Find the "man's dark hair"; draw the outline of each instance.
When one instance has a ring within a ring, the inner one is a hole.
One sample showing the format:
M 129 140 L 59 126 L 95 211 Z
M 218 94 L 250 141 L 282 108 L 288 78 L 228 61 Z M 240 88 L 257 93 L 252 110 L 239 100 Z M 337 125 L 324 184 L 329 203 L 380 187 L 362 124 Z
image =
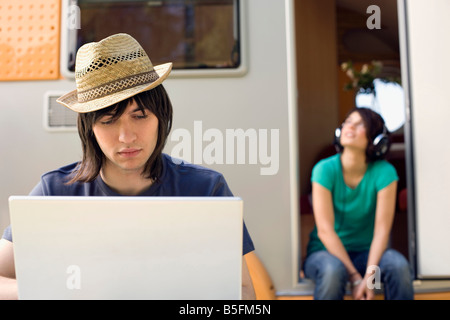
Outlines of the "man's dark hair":
M 168 95 L 162 84 L 150 90 L 145 91 L 109 107 L 88 113 L 80 113 L 78 116 L 78 130 L 82 145 L 83 156 L 82 160 L 77 166 L 71 179 L 67 184 L 72 184 L 78 182 L 90 182 L 96 179 L 99 174 L 104 161 L 105 157 L 97 142 L 93 129 L 94 124 L 106 114 L 112 114 L 112 120 L 118 119 L 126 109 L 130 102 L 135 101 L 142 112 L 146 109 L 152 112 L 158 118 L 158 139 L 155 149 L 146 164 L 143 171 L 143 175 L 147 178 L 157 181 L 160 177 L 162 173 L 162 152 L 171 129 L 173 113 L 172 105 Z

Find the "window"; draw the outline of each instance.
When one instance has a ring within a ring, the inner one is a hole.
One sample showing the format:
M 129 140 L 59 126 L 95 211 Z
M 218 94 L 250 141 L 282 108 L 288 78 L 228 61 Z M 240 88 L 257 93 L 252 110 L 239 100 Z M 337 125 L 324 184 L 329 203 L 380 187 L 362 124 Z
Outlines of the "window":
M 379 113 L 385 121 L 386 126 L 390 132 L 394 132 L 402 128 L 406 120 L 405 109 L 404 94 L 403 89 L 400 84 L 393 82 L 389 82 L 379 79 L 375 79 L 374 83 L 376 95 L 372 93 L 373 94 L 358 93 L 356 97 L 356 103 L 357 107 L 368 107 Z
M 76 52 L 81 45 L 90 42 L 98 41 L 110 35 L 123 32 L 131 35 L 143 46 L 154 65 L 173 61 L 175 74 L 177 70 L 194 71 L 188 74 L 198 74 L 207 69 L 216 76 L 222 72 L 242 73 L 244 68 L 242 59 L 239 17 L 239 0 L 137 0 L 133 1 L 103 0 L 65 0 L 62 27 L 63 34 L 62 49 L 62 74 L 73 76 Z

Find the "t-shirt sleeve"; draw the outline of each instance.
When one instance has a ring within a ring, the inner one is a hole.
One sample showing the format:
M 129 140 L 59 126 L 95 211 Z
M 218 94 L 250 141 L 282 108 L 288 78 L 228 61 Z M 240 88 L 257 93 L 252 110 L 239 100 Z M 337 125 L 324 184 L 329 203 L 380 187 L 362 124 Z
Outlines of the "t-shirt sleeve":
M 12 242 L 12 238 L 11 227 L 10 225 L 7 227 L 6 227 L 3 233 L 3 234 L 2 238 L 11 242 Z
M 312 171 L 311 182 L 315 182 L 321 185 L 331 191 L 333 187 L 335 175 L 335 171 L 333 167 L 333 163 L 328 159 L 327 159 L 319 161 L 315 166 L 314 166 Z
M 255 250 L 255 248 L 252 240 L 244 222 L 243 225 L 243 255 Z
M 394 166 L 390 163 L 386 161 L 379 161 L 374 164 L 378 167 L 377 168 L 375 178 L 375 185 L 377 192 L 383 189 L 389 185 L 393 182 L 398 180 L 399 178 L 396 170 Z
M 228 186 L 228 185 L 223 175 L 219 175 L 218 179 L 214 186 L 212 194 L 214 196 L 233 196 L 233 194 Z M 243 255 L 255 250 L 253 242 L 244 221 L 243 226 Z
M 30 193 L 29 195 L 32 196 L 43 196 L 45 195 L 44 188 L 44 182 L 41 180 L 33 189 Z
M 224 177 L 220 174 L 217 178 L 215 183 L 212 189 L 212 196 L 220 196 L 231 197 L 234 195 L 233 194 L 228 185 Z

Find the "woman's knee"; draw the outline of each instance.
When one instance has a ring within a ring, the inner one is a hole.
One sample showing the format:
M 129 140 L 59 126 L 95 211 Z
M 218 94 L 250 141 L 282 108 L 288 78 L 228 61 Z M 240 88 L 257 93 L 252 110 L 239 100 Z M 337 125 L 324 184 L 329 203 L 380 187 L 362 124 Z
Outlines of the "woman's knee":
M 403 255 L 399 252 L 393 249 L 386 250 L 381 259 L 380 264 L 381 274 L 385 273 L 404 277 L 406 276 L 410 277 L 411 271 L 409 263 Z
M 316 286 L 314 292 L 314 299 L 339 300 L 343 298 L 345 291 L 345 286 L 347 279 L 347 272 L 343 263 L 336 257 L 325 251 L 314 252 L 310 257 L 308 257 L 305 263 L 305 275 L 314 281 Z
M 319 251 L 312 254 L 315 256 L 310 256 L 311 260 L 305 263 L 313 264 L 313 268 L 309 268 L 305 264 L 305 272 L 307 268 L 309 272 L 306 272 L 307 276 L 311 277 L 315 279 L 320 278 L 326 281 L 334 282 L 339 281 L 346 281 L 347 277 L 347 273 L 346 269 L 344 265 L 338 258 L 331 254 L 326 251 Z

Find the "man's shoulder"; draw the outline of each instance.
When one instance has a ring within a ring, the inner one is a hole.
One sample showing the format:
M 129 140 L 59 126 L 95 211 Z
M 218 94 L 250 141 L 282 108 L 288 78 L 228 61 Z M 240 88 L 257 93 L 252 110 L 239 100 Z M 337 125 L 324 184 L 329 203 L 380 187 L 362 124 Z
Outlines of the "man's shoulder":
M 86 189 L 83 183 L 68 184 L 72 177 L 74 171 L 79 163 L 73 163 L 45 173 L 41 177 L 40 181 L 31 192 L 30 195 L 43 195 L 47 196 L 54 195 L 84 195 L 85 191 L 83 190 Z
M 212 169 L 195 164 L 190 163 L 180 159 L 174 158 L 164 154 L 164 159 L 165 171 L 162 178 L 162 185 L 161 192 L 168 193 L 172 195 L 187 196 L 232 196 L 232 194 L 223 175 L 219 172 Z
M 80 163 L 76 162 L 60 167 L 60 168 L 49 171 L 43 174 L 41 177 L 42 180 L 51 180 L 55 179 L 59 180 L 64 179 L 68 179 L 78 165 Z
M 165 165 L 167 170 L 166 174 L 175 175 L 181 177 L 203 179 L 215 179 L 223 177 L 221 173 L 210 168 L 205 167 L 197 164 L 190 163 L 184 160 L 172 157 L 166 154 L 163 154 Z

